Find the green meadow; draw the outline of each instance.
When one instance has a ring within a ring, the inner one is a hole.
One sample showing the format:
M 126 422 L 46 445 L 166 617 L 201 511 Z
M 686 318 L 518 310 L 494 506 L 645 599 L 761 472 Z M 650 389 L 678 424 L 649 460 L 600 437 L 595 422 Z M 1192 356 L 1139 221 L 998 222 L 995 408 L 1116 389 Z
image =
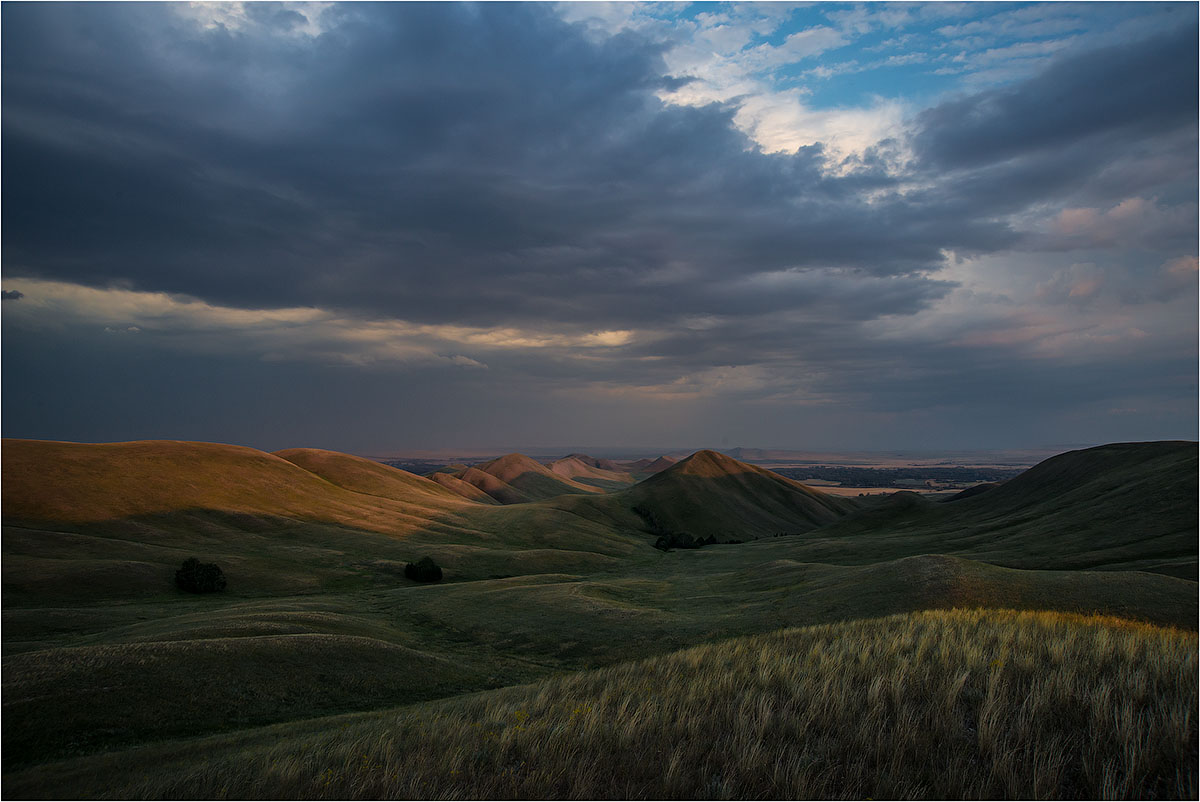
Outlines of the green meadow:
M 880 499 L 841 499 L 710 451 L 642 480 L 514 504 L 483 503 L 431 480 L 347 455 L 299 449 L 273 454 L 214 444 L 158 442 L 95 446 L 4 441 L 3 630 L 3 791 L 10 798 L 1190 798 L 1196 795 L 1197 464 L 1195 443 L 1122 444 L 1060 455 L 985 493 L 940 503 L 904 493 Z M 174 587 L 174 569 L 190 556 L 221 565 L 229 586 L 220 593 L 193 596 Z M 427 555 L 444 568 L 443 581 L 425 585 L 405 578 L 404 565 Z M 525 494 L 557 492 L 543 473 L 523 479 L 511 459 L 500 466 Z M 656 550 L 661 533 L 683 533 L 716 541 L 699 549 Z

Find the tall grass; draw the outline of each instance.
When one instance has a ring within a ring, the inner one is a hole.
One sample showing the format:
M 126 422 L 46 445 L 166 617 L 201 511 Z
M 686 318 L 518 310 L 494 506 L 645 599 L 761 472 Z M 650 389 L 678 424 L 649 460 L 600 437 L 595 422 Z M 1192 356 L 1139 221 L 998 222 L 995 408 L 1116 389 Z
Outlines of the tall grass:
M 1197 793 L 1197 635 L 1106 618 L 1008 611 L 937 611 L 785 631 L 697 647 L 660 657 L 493 692 L 372 714 L 278 726 L 257 732 L 149 748 L 32 769 L 5 782 L 8 796 L 72 795 L 147 798 L 919 798 L 1195 798 Z

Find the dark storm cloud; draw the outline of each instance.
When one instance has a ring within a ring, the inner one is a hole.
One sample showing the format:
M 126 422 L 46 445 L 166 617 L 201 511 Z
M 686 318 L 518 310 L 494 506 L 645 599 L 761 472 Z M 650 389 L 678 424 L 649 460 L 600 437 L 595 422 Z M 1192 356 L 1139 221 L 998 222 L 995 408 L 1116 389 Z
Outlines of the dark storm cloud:
M 5 290 L 0 292 L 0 300 L 18 300 L 24 297 L 23 293 L 19 291 L 14 291 Z
M 1198 83 L 1196 71 L 1179 67 L 1197 62 L 1197 34 L 1193 25 L 1130 44 L 1099 49 L 1057 63 L 1039 75 L 1014 87 L 984 92 L 942 104 L 919 115 L 920 132 L 915 139 L 917 153 L 926 161 L 942 168 L 976 167 L 1047 149 L 1060 149 L 1114 133 L 1133 141 L 1196 123 Z
M 1114 203 L 1140 193 L 1151 193 L 1175 202 L 1191 202 L 1195 199 L 1197 90 L 1197 71 L 1182 66 L 1196 64 L 1198 55 L 1196 27 L 1192 23 L 1172 32 L 1117 46 L 1102 48 L 1060 60 L 1041 73 L 1014 86 L 990 90 L 944 102 L 919 114 L 912 142 L 920 170 L 938 179 L 933 193 L 949 204 L 969 207 L 975 216 L 1014 214 L 1033 204 L 1052 202 L 1091 204 Z M 1195 246 L 1193 242 L 1172 240 L 1173 248 Z
M 819 146 L 790 155 L 760 153 L 732 126 L 732 107 L 666 108 L 652 93 L 664 85 L 659 44 L 623 35 L 596 45 L 537 5 L 384 4 L 339 8 L 333 28 L 313 42 L 234 31 L 200 32 L 165 6 L 101 6 L 14 6 L 6 9 L 4 76 L 5 223 L 9 269 L 98 285 L 116 281 L 240 306 L 325 305 L 433 322 L 492 323 L 537 320 L 614 324 L 673 314 L 706 313 L 733 300 L 733 314 L 818 302 L 827 286 L 754 298 L 752 289 L 715 294 L 710 283 L 795 267 L 852 268 L 863 275 L 904 276 L 909 288 L 874 296 L 869 283 L 858 285 L 864 308 L 900 313 L 944 290 L 919 274 L 940 264 L 942 249 L 988 250 L 1012 241 L 1005 225 L 943 202 L 889 195 L 864 203 L 864 190 L 885 190 L 895 182 L 869 160 L 849 177 L 827 176 Z
M 718 403 L 779 397 L 835 399 L 828 421 L 866 411 L 987 410 L 984 431 L 1140 391 L 1173 401 L 1194 397 L 1194 342 L 1170 339 L 1192 323 L 1151 333 L 1155 356 L 1098 344 L 1063 359 L 1033 361 L 1018 342 L 969 335 L 1026 324 L 992 311 L 976 318 L 939 269 L 946 256 L 1131 246 L 1022 230 L 1023 218 L 1070 205 L 1107 209 L 1132 196 L 1151 198 L 1158 222 L 1142 226 L 1132 269 L 1118 255 L 1097 267 L 1113 306 L 1128 284 L 1157 288 L 1148 274 L 1195 249 L 1195 224 L 1176 214 L 1196 199 L 1196 29 L 1073 57 L 1020 84 L 947 101 L 915 118 L 914 160 L 896 175 L 900 142 L 883 143 L 854 160 L 850 173 L 830 173 L 821 145 L 765 155 L 733 124 L 736 106 L 665 106 L 654 94 L 679 82 L 664 77 L 663 44 L 628 33 L 594 42 L 541 4 L 356 4 L 331 8 L 318 38 L 303 35 L 307 20 L 282 6 L 249 3 L 245 25 L 204 30 L 170 4 L 10 4 L 3 6 L 3 227 L 6 274 L 171 293 L 244 308 L 311 306 L 337 311 L 339 334 L 368 318 L 475 326 L 514 325 L 549 331 L 629 328 L 638 334 L 620 347 L 472 347 L 467 340 L 427 345 L 438 359 L 405 363 L 404 371 L 261 361 L 282 348 L 290 321 L 255 339 L 235 326 L 203 331 L 213 349 L 190 354 L 177 343 L 203 338 L 149 325 L 136 337 L 95 337 L 96 326 L 126 327 L 127 321 L 86 317 L 56 334 L 18 333 L 4 360 L 11 386 L 37 386 L 14 403 L 8 433 L 38 436 L 228 438 L 230 420 L 247 443 L 279 419 L 273 446 L 296 445 L 334 418 L 357 420 L 356 445 L 330 440 L 329 448 L 364 448 L 406 408 L 430 420 L 432 448 L 476 417 L 473 438 L 502 418 L 528 438 L 553 418 L 570 421 L 555 392 L 605 389 L 690 393 L 724 370 L 714 421 L 741 418 L 768 443 L 771 422 Z M 945 300 L 956 323 L 872 331 L 870 324 L 918 315 Z M 1066 257 L 1028 285 L 1079 303 Z M 93 380 L 115 429 L 95 435 L 85 397 L 64 392 Z M 6 335 L 44 307 L 28 286 L 29 300 L 7 309 Z M 1194 293 L 1195 275 L 1180 261 L 1162 302 Z M 574 400 L 623 433 L 630 423 L 580 395 Z M 210 411 L 198 399 L 219 384 L 223 407 Z M 157 399 L 167 399 L 149 431 L 138 422 Z M 487 371 L 451 368 L 456 358 L 487 363 Z

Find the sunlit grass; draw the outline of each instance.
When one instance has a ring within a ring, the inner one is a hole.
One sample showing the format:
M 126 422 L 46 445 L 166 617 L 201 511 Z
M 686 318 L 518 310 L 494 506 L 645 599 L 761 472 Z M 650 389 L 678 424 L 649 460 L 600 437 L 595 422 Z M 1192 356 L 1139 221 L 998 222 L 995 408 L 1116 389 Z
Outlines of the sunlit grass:
M 1027 612 L 941 611 L 796 629 L 691 648 L 664 656 L 503 690 L 371 714 L 325 719 L 41 767 L 9 779 L 6 794 L 53 793 L 55 787 L 85 796 L 152 798 L 972 798 L 1196 798 L 1197 635 L 1106 618 Z

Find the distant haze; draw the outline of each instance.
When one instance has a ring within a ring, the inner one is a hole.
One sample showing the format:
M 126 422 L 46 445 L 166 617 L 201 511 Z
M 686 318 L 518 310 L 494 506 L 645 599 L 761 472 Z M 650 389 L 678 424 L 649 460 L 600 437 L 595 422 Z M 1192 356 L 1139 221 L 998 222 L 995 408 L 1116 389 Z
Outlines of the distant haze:
M 0 10 L 3 72 L 3 436 L 84 441 L 179 439 L 384 455 L 430 450 L 611 455 L 745 447 L 846 451 L 999 449 L 1197 437 L 1197 4 L 1116 3 L 839 5 L 508 3 L 7 4 Z

